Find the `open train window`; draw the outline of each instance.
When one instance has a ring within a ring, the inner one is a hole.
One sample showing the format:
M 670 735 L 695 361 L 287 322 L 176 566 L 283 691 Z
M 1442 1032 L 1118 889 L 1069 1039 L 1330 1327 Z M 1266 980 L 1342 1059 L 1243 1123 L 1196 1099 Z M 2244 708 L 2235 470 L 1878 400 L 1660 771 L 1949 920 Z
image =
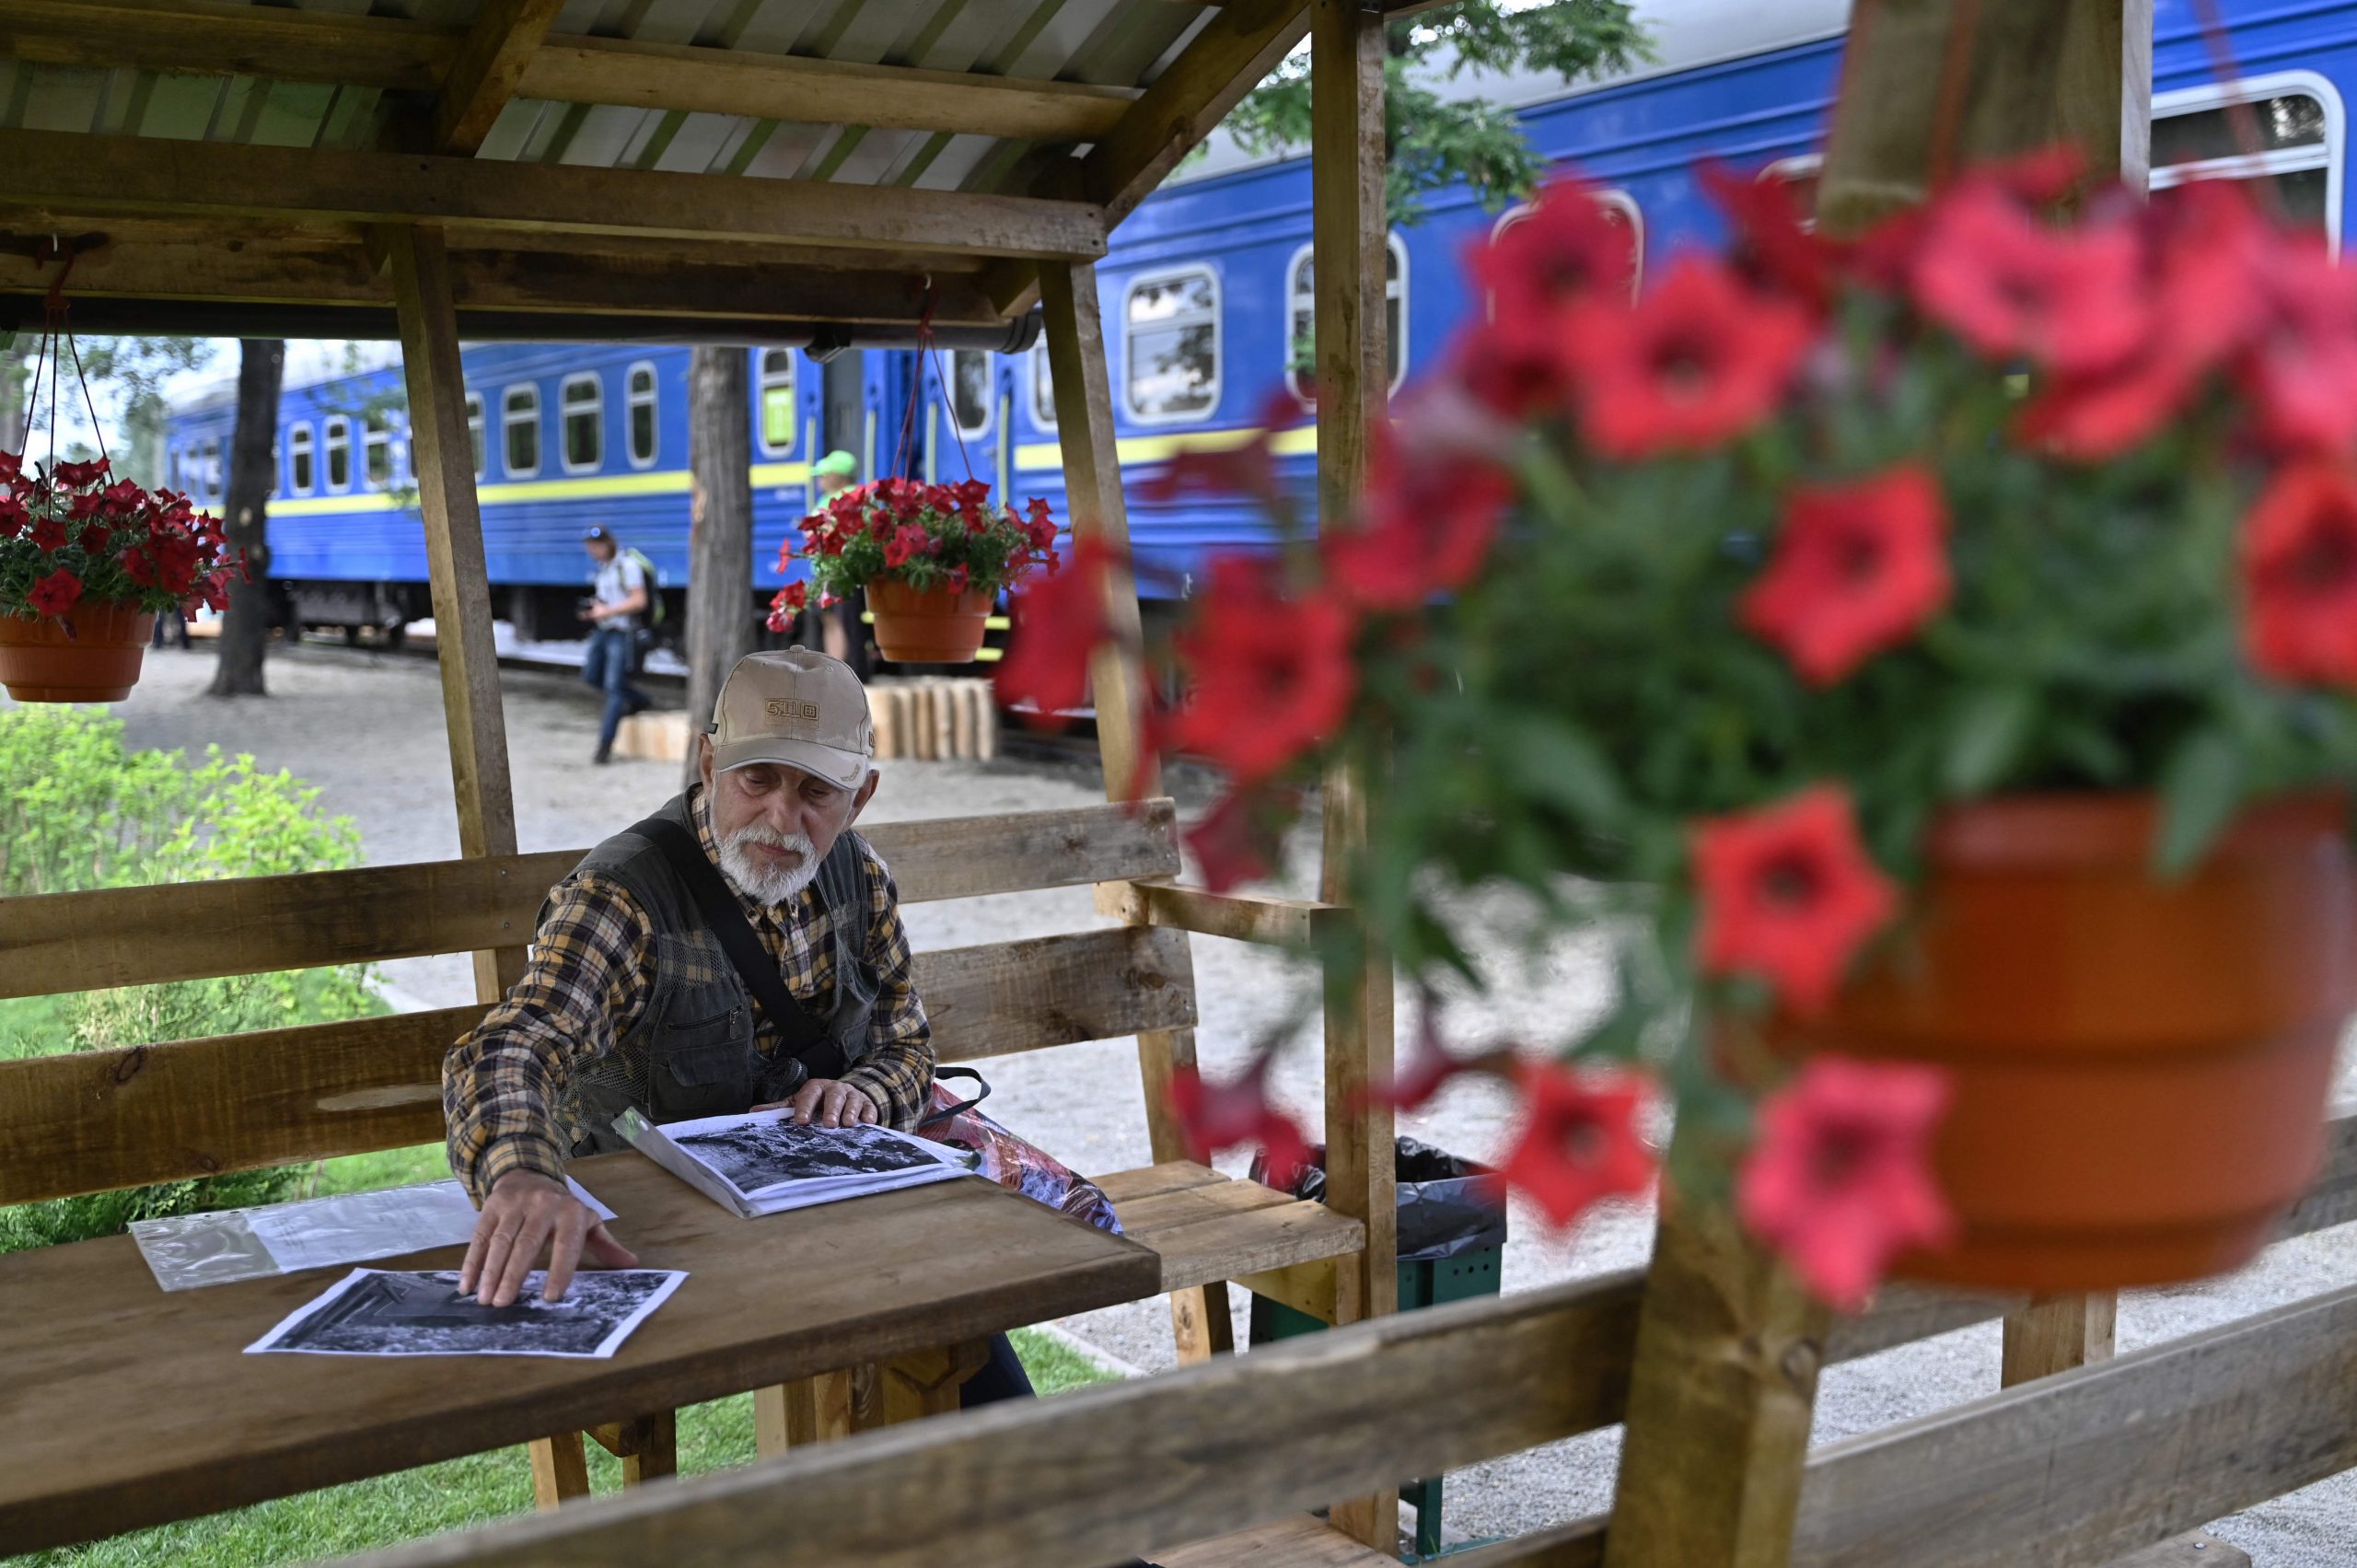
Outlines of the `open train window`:
M 2340 246 L 2344 113 L 2339 92 L 2329 80 L 2311 71 L 2292 71 L 2154 96 L 2153 112 L 2150 185 L 2155 200 L 2166 200 L 2165 192 L 2196 180 L 2212 179 L 2264 181 L 2272 191 L 2263 194 L 2293 226 L 2320 232 L 2336 253 Z
M 1597 191 L 1595 198 L 1607 218 L 1626 234 L 1630 249 L 1630 274 L 1632 298 L 1642 291 L 1644 259 L 1644 224 L 1642 210 L 1631 194 L 1618 189 Z M 1504 212 L 1491 228 L 1492 242 L 1530 215 L 1529 203 L 1518 203 Z M 1494 319 L 1494 300 L 1485 299 L 1485 316 Z
M 1207 419 L 1216 408 L 1220 391 L 1221 305 L 1218 281 L 1211 268 L 1199 266 L 1141 277 L 1128 285 L 1123 309 L 1125 397 L 1131 414 L 1141 423 L 1175 423 Z
M 980 436 L 989 428 L 991 414 L 992 355 L 981 350 L 955 350 L 948 354 L 948 400 L 959 434 L 969 436 Z
M 342 415 L 325 421 L 323 440 L 327 486 L 330 491 L 341 493 L 349 490 L 351 482 L 351 439 L 349 420 Z
M 1047 345 L 1044 341 L 1038 343 L 1029 351 L 1028 374 L 1032 415 L 1035 424 L 1041 428 L 1051 430 L 1057 427 L 1057 413 L 1054 399 L 1051 362 Z
M 759 363 L 760 441 L 764 455 L 774 457 L 788 454 L 794 447 L 796 423 L 795 363 L 793 349 L 767 349 L 761 353 Z
M 295 495 L 308 495 L 313 493 L 315 478 L 315 440 L 312 428 L 308 423 L 297 423 L 289 429 L 287 436 L 291 490 Z
M 632 366 L 627 373 L 626 394 L 628 412 L 629 459 L 633 467 L 645 468 L 656 462 L 658 447 L 657 375 L 652 364 L 643 362 Z
M 391 486 L 394 470 L 390 418 L 387 412 L 379 411 L 367 413 L 364 420 L 364 472 L 367 487 L 380 490 Z
M 585 472 L 596 470 L 602 462 L 602 379 L 597 373 L 584 372 L 566 377 L 560 388 L 562 450 L 563 466 L 567 472 Z
M 1290 392 L 1306 405 L 1314 405 L 1314 343 L 1316 310 L 1314 246 L 1303 245 L 1295 253 L 1288 271 L 1289 336 L 1285 348 L 1284 377 Z M 1388 389 L 1396 393 L 1405 378 L 1408 360 L 1406 344 L 1407 319 L 1408 254 L 1403 239 L 1395 233 L 1387 238 L 1386 263 L 1386 357 Z
M 474 477 L 479 481 L 486 475 L 485 409 L 482 397 L 480 393 L 470 392 L 466 395 L 465 406 Z
M 537 388 L 528 384 L 509 387 L 503 391 L 503 443 L 505 471 L 509 479 L 525 479 L 536 475 L 540 466 L 540 412 Z

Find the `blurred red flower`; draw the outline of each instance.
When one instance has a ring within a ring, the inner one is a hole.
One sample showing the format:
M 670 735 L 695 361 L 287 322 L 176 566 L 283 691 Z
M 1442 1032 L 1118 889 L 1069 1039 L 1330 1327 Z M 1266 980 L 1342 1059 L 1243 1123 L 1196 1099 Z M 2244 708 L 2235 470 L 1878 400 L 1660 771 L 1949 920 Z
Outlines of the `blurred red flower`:
M 2357 475 L 2342 465 L 2317 460 L 2287 469 L 2266 488 L 2244 522 L 2241 539 L 2245 644 L 2253 665 L 2269 677 L 2290 682 L 2318 680 L 2357 687 Z
M 72 571 L 60 568 L 38 579 L 31 586 L 27 596 L 27 603 L 37 614 L 44 616 L 62 616 L 70 611 L 81 597 L 83 584 Z
M 1347 600 L 1368 610 L 1410 610 L 1423 604 L 1438 592 L 1461 587 L 1480 569 L 1514 488 L 1511 477 L 1492 462 L 1459 452 L 1411 448 L 1395 427 L 1380 425 L 1371 454 L 1364 519 L 1356 526 L 1321 529 L 1318 543 L 1329 581 Z
M 1692 830 L 1692 857 L 1701 909 L 1698 959 L 1705 973 L 1754 975 L 1773 984 L 1779 1000 L 1799 1014 L 1817 1013 L 1829 999 L 1859 947 L 1891 918 L 1898 907 L 1898 889 L 1868 856 L 1858 837 L 1851 796 L 1843 786 L 1818 784 L 1770 807 L 1703 820 Z
M 791 630 L 791 619 L 804 611 L 808 600 L 807 584 L 797 582 L 784 586 L 772 598 L 767 623 L 769 631 L 783 633 Z
M 1783 651 L 1810 683 L 1822 686 L 1839 681 L 1875 653 L 1904 642 L 1948 600 L 1951 580 L 1945 542 L 1948 515 L 1935 476 L 1920 465 L 1905 464 L 1859 481 L 1801 488 L 1789 495 L 1769 567 L 1743 596 L 1738 612 L 1746 628 Z
M 1790 296 L 1817 310 L 1824 308 L 1849 248 L 1811 230 L 1794 182 L 1771 176 L 1747 176 L 1713 158 L 1699 166 L 1698 179 L 1734 228 L 1736 265 L 1759 287 Z
M 1204 447 L 1183 446 L 1138 486 L 1141 501 L 1167 505 L 1189 494 L 1250 496 L 1271 506 L 1281 504 L 1273 444 L 1274 433 L 1298 423 L 1302 405 L 1282 388 L 1265 401 L 1252 427 L 1240 434 L 1247 437 L 1237 444 Z
M 1922 1066 L 1869 1064 L 1836 1056 L 1815 1056 L 1794 1080 L 1761 1103 L 1756 1144 L 1737 1176 L 1738 1215 L 1756 1237 L 1780 1252 L 1811 1291 L 1840 1311 L 1861 1310 L 1896 1256 L 1910 1249 L 1943 1247 L 1953 1238 L 1956 1220 L 1928 1171 L 1929 1144 L 1949 1098 L 1945 1074 Z
M 1552 412 L 1566 406 L 1571 397 L 1562 356 L 1545 331 L 1533 331 L 1526 321 L 1489 322 L 1467 326 L 1453 349 L 1453 375 L 1468 395 L 1504 418 L 1520 420 L 1538 412 Z
M 29 533 L 30 541 L 42 552 L 53 552 L 64 547 L 67 538 L 63 521 L 53 517 L 43 516 L 34 519 Z
M 1225 892 L 1237 886 L 1269 877 L 1281 853 L 1283 831 L 1294 816 L 1296 801 L 1290 792 L 1242 790 L 1225 794 L 1207 813 L 1184 831 L 1184 842 L 1198 860 L 1206 885 L 1214 892 Z
M 1175 642 L 1193 684 L 1188 703 L 1171 716 L 1166 737 L 1172 747 L 1197 754 L 1223 768 L 1238 785 L 1250 785 L 1276 772 L 1337 728 L 1345 716 L 1358 679 L 1351 650 L 1353 617 L 1340 600 L 1324 591 L 1290 598 L 1280 588 L 1271 564 L 1258 558 L 1232 555 L 1214 558 L 1196 620 Z
M 1494 318 L 1522 331 L 1533 331 L 1568 304 L 1593 298 L 1625 304 L 1631 285 L 1634 248 L 1629 228 L 1606 211 L 1595 188 L 1577 179 L 1558 178 L 1542 188 L 1529 208 L 1467 253 L 1470 272 L 1491 297 Z
M 2067 373 L 2096 372 L 2127 357 L 2155 326 L 2147 306 L 2137 235 L 2124 222 L 2062 232 L 2039 222 L 1992 181 L 1977 180 L 1957 186 L 1933 204 L 1915 261 L 1912 281 L 1916 300 L 1927 315 L 1946 324 L 1977 351 L 1994 359 L 2026 354 L 2041 366 Z
M 1583 434 L 1600 453 L 1617 459 L 1635 459 L 1667 451 L 1708 449 L 1753 427 L 1772 414 L 1812 335 L 1807 313 L 1789 301 L 1748 289 L 1720 263 L 1689 254 L 1674 262 L 1664 281 L 1632 309 L 1594 302 L 1564 316 L 1558 345 L 1580 398 Z
M 900 567 L 913 557 L 932 554 L 934 541 L 925 528 L 917 524 L 904 524 L 896 528 L 885 544 L 884 562 L 888 567 Z
M 1112 638 L 1108 608 L 1109 572 L 1115 557 L 1100 541 L 1081 542 L 1062 568 L 1028 580 L 1011 598 L 1013 627 L 1010 645 L 994 676 L 995 696 L 1001 706 L 1028 712 L 1033 723 L 1053 723 L 1058 713 L 1080 706 L 1088 690 L 1088 659 L 1097 645 Z
M 1267 1100 L 1265 1091 L 1268 1064 L 1265 1058 L 1240 1078 L 1225 1085 L 1212 1085 L 1191 1065 L 1175 1070 L 1170 1086 L 1171 1103 L 1188 1144 L 1190 1157 L 1205 1164 L 1218 1152 L 1247 1144 L 1258 1144 L 1266 1154 L 1266 1184 L 1281 1191 L 1288 1189 L 1309 1156 L 1309 1144 L 1298 1123 Z
M 2271 444 L 2285 448 L 2346 452 L 2357 439 L 2357 271 L 2340 266 L 2321 238 L 2283 237 L 2257 279 L 2268 308 L 2242 365 L 2242 378 L 2257 403 L 2259 435 Z
M 1568 1226 L 1596 1202 L 1609 1196 L 1640 1196 L 1651 1189 L 1655 1160 L 1638 1134 L 1633 1121 L 1648 1093 L 1648 1080 L 1631 1072 L 1586 1070 L 1551 1063 L 1524 1065 L 1517 1077 L 1525 1104 L 1520 1131 L 1498 1169 L 1509 1187 L 1529 1198 L 1555 1226 Z

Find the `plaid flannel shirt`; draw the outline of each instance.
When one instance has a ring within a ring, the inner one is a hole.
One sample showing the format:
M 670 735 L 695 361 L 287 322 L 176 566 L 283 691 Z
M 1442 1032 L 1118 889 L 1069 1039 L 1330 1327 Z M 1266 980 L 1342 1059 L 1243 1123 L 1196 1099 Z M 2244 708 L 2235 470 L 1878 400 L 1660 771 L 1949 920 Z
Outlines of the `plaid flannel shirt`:
M 639 1019 L 656 981 L 653 924 L 625 888 L 609 877 L 586 872 L 569 877 L 552 891 L 524 978 L 445 1058 L 443 1086 L 451 1167 L 478 1202 L 505 1172 L 522 1167 L 562 1180 L 568 1146 L 553 1109 L 572 1065 L 616 1050 Z M 927 1107 L 935 1059 L 926 1015 L 912 985 L 911 951 L 898 909 L 897 890 L 884 862 L 861 840 L 871 887 L 865 955 L 879 981 L 867 1052 L 842 1075 L 876 1103 L 882 1121 L 911 1129 Z M 783 907 L 758 905 L 730 883 L 766 951 L 777 963 L 791 993 L 815 1015 L 824 1016 L 833 1005 L 832 912 L 821 907 L 815 884 Z M 702 848 L 718 863 L 705 803 L 699 790 L 692 812 Z M 757 1010 L 757 1049 L 773 1055 L 780 1044 L 776 1030 Z

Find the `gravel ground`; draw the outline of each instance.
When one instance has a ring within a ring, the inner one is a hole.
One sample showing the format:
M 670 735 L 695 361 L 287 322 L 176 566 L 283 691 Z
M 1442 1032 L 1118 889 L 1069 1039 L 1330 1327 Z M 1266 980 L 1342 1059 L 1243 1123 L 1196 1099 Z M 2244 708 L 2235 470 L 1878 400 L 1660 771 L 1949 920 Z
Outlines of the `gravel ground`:
M 310 646 L 272 658 L 269 702 L 224 702 L 201 696 L 214 660 L 202 644 L 195 652 L 150 654 L 146 678 L 120 712 L 134 745 L 250 751 L 320 786 L 326 807 L 355 818 L 372 864 L 442 858 L 459 854 L 438 687 L 432 667 L 416 657 Z M 678 787 L 675 764 L 633 761 L 590 767 L 597 696 L 564 676 L 508 673 L 505 679 L 520 842 L 526 852 L 587 844 L 656 807 Z M 993 1063 L 993 1114 L 1079 1168 L 1121 1169 L 1148 1161 L 1134 1054 L 1124 1041 L 1071 1047 Z M 1998 1387 L 1999 1335 L 1989 1325 L 1829 1371 L 1817 1403 L 1817 1439 L 1847 1437 L 1974 1399 Z M 1619 1439 L 1608 1431 L 1472 1468 L 1450 1480 L 1447 1527 L 1455 1539 L 1519 1532 L 1608 1507 Z M 2131 1295 L 2119 1308 L 2119 1348 L 2133 1351 L 2357 1279 L 2357 1225 L 2277 1247 L 2247 1271 L 2196 1287 Z M 1001 761 L 990 763 L 888 763 L 870 820 L 1045 808 L 1098 799 L 1093 769 Z M 1202 1018 L 1198 1049 L 1209 1073 L 1232 1071 L 1301 996 L 1303 981 L 1277 955 L 1208 939 L 1194 946 Z M 2357 1560 L 2357 1471 L 2218 1523 L 2263 1568 L 2342 1568 Z M 1510 999 L 1451 1005 L 1451 1031 L 1466 1039 L 1511 1029 L 1550 1038 L 1598 1005 L 1604 978 L 1594 954 L 1573 945 L 1547 951 L 1510 976 Z M 1549 1237 L 1527 1211 L 1515 1211 L 1505 1285 L 1515 1291 L 1642 1263 L 1650 1243 L 1650 1211 L 1620 1204 L 1594 1215 L 1572 1237 Z M 1097 920 L 1086 888 L 911 906 L 907 920 L 919 947 L 954 946 L 1082 928 Z M 1457 1086 L 1401 1130 L 1476 1158 L 1494 1153 L 1505 1134 L 1503 1098 L 1486 1083 Z M 1113 1356 L 1152 1370 L 1173 1365 L 1167 1316 L 1159 1301 L 1068 1318 L 1062 1327 Z M 401 1006 L 452 1005 L 472 999 L 466 961 L 446 957 L 383 965 L 389 993 Z M 1319 1098 L 1317 1052 L 1295 1049 L 1280 1070 L 1279 1093 L 1313 1116 Z M 1511 910 L 1486 911 L 1503 937 L 1514 925 Z M 1306 887 L 1309 867 L 1296 855 L 1288 880 Z

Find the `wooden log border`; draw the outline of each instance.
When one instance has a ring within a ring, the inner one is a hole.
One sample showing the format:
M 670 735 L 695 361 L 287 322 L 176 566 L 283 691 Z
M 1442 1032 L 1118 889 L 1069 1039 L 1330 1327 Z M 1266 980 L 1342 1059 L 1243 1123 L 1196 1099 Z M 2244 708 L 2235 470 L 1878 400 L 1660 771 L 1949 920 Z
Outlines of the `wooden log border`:
M 573 868 L 586 850 L 567 851 L 0 900 L 0 998 L 513 947 L 528 940 L 546 890 Z M 888 822 L 861 830 L 892 869 L 904 903 L 1177 874 L 1179 867 L 1174 804 L 1156 798 L 1137 809 L 1109 805 L 996 816 Z

